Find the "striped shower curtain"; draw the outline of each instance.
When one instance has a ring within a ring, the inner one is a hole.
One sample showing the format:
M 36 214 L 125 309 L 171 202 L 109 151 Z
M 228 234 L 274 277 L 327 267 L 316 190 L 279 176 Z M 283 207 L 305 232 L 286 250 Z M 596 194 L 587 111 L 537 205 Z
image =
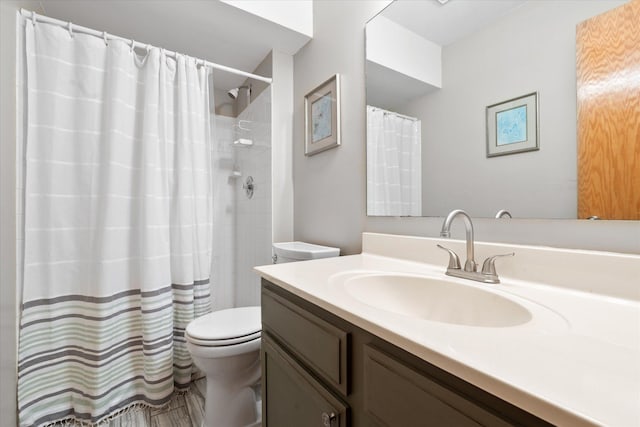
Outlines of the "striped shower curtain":
M 208 72 L 193 59 L 178 55 L 172 59 L 157 47 L 138 54 L 127 43 L 71 32 L 59 26 L 28 20 L 25 31 L 27 102 L 25 169 L 24 267 L 18 362 L 18 405 L 20 426 L 43 425 L 63 420 L 93 424 L 136 405 L 160 406 L 169 400 L 173 390 L 188 387 L 194 368 L 184 341 L 184 329 L 190 320 L 210 310 L 209 285 L 212 221 Z

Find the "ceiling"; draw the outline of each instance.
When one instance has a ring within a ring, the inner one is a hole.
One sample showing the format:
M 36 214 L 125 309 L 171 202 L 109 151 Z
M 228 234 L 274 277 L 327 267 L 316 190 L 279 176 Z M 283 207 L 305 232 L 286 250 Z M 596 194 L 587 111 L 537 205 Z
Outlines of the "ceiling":
M 522 5 L 527 0 L 450 0 L 443 4 L 436 0 L 396 0 L 380 14 L 426 39 L 431 41 L 441 46 L 446 46 L 473 33 L 504 16 L 513 9 Z
M 444 47 L 473 34 L 504 16 L 523 4 L 528 0 L 450 0 L 443 5 L 437 0 L 396 0 L 379 14 L 425 39 Z M 367 60 L 366 71 L 367 103 L 376 106 L 394 111 L 398 111 L 411 100 L 436 90 L 434 86 Z M 416 53 L 410 51 L 409 56 Z
M 43 0 L 41 4 L 45 15 L 72 23 L 152 45 L 249 72 L 253 71 L 273 48 L 292 55 L 309 40 L 307 36 L 217 0 Z M 214 88 L 226 91 L 240 85 L 246 78 L 226 72 L 214 70 Z

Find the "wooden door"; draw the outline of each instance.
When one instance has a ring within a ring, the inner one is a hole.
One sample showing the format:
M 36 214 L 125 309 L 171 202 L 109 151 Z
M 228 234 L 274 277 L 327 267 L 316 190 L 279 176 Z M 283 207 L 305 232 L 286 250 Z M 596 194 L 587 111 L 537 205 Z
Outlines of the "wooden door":
M 594 216 L 604 219 L 640 220 L 640 0 L 631 0 L 629 3 L 583 22 L 577 26 L 576 36 L 577 46 L 577 120 L 578 155 L 578 218 L 582 219 Z

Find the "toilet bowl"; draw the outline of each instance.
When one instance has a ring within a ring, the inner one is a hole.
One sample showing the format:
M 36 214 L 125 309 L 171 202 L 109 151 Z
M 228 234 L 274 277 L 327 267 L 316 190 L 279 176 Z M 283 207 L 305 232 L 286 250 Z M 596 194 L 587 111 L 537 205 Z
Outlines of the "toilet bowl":
M 205 400 L 205 427 L 233 427 L 260 426 L 256 404 L 254 386 L 259 382 L 261 374 L 259 353 L 260 349 L 261 323 L 260 307 L 242 307 L 216 311 L 200 317 L 190 322 L 185 331 L 186 344 L 196 366 L 205 374 L 207 386 Z
M 205 399 L 205 427 L 261 427 L 260 414 L 256 405 L 256 396 L 254 390 L 261 377 L 260 353 L 261 331 L 261 314 L 260 307 L 242 307 L 213 312 L 198 318 L 189 323 L 185 332 L 186 345 L 197 367 L 206 375 L 207 389 Z M 338 256 L 340 249 L 301 242 L 273 243 L 274 263 L 292 262 Z

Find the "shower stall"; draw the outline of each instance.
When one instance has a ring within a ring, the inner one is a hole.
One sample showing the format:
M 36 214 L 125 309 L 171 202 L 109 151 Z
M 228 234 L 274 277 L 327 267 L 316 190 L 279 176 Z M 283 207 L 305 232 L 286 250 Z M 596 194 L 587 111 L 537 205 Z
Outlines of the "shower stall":
M 198 373 L 185 346 L 184 331 L 189 322 L 211 310 L 260 304 L 260 282 L 251 267 L 271 261 L 272 219 L 271 206 L 271 90 L 271 79 L 79 26 L 23 11 L 21 47 L 25 56 L 18 75 L 24 106 L 24 143 L 19 144 L 19 188 L 23 193 L 24 208 L 18 213 L 24 239 L 19 240 L 18 257 L 21 298 L 18 359 L 18 410 L 21 426 L 73 421 L 94 425 L 138 406 L 161 407 L 171 399 L 174 390 L 186 391 Z M 261 90 L 247 96 L 240 112 L 230 117 L 210 113 L 216 89 L 227 93 L 230 88 L 216 88 L 211 68 L 239 74 L 246 80 L 235 92 L 236 99 L 258 81 Z
M 271 263 L 272 223 L 271 190 L 271 91 L 268 87 L 259 94 L 235 117 L 214 114 L 211 121 L 215 143 L 213 147 L 214 183 L 214 204 L 213 219 L 214 241 L 212 257 L 212 301 L 214 310 L 237 306 L 251 306 L 260 304 L 260 279 L 252 270 L 253 266 Z M 244 87 L 240 89 L 240 97 L 236 89 L 236 97 L 241 100 Z

